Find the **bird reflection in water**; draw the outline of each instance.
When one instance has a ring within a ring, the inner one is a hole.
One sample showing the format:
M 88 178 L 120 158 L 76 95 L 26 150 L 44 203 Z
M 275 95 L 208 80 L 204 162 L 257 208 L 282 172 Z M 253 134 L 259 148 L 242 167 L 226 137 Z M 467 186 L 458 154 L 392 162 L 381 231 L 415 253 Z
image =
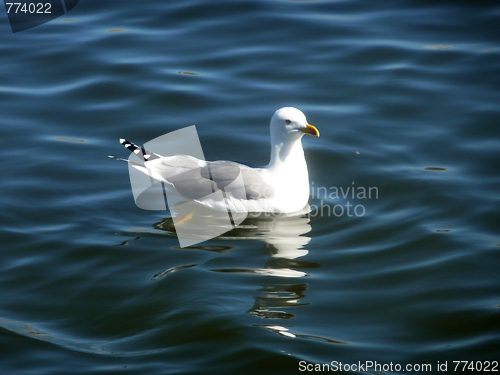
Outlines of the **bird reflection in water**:
M 225 273 L 253 274 L 278 277 L 266 281 L 259 290 L 260 294 L 256 296 L 254 304 L 248 313 L 264 319 L 290 319 L 296 316 L 286 310 L 294 307 L 303 306 L 308 304 L 299 302 L 305 297 L 305 292 L 309 286 L 303 282 L 298 283 L 288 282 L 294 278 L 300 278 L 309 276 L 307 270 L 320 267 L 318 263 L 297 260 L 309 253 L 305 247 L 312 239 L 307 235 L 311 230 L 309 214 L 309 205 L 303 210 L 297 214 L 278 215 L 250 213 L 242 223 L 230 231 L 217 238 L 217 240 L 225 239 L 234 241 L 239 240 L 259 240 L 264 242 L 261 253 L 269 257 L 262 268 L 249 268 L 243 267 L 210 269 L 214 272 Z M 184 248 L 188 250 L 202 250 L 223 253 L 236 248 L 234 246 L 208 245 L 203 244 Z M 167 218 L 160 222 L 155 224 L 153 228 L 175 235 L 175 228 L 172 218 Z M 186 266 L 181 266 L 160 272 L 155 275 L 154 279 L 160 278 L 180 269 L 190 268 L 197 265 L 193 264 Z M 286 284 L 281 282 L 280 278 L 287 278 Z M 277 330 L 278 334 L 285 333 L 285 330 Z
M 308 270 L 320 267 L 319 263 L 305 261 L 297 259 L 309 254 L 306 248 L 311 239 L 307 234 L 311 231 L 309 211 L 309 205 L 301 213 L 282 215 L 258 214 L 250 213 L 242 223 L 230 231 L 220 236 L 215 240 L 230 240 L 232 245 L 204 244 L 182 248 L 186 250 L 201 250 L 220 253 L 225 253 L 235 249 L 234 242 L 240 240 L 259 240 L 264 242 L 261 253 L 269 257 L 262 268 L 254 268 L 240 267 L 211 269 L 212 272 L 249 274 L 271 276 L 262 280 L 253 306 L 246 312 L 263 320 L 262 324 L 254 324 L 254 326 L 267 329 L 281 336 L 292 338 L 305 339 L 343 345 L 347 342 L 319 336 L 296 332 L 293 325 L 287 324 L 287 328 L 276 323 L 280 320 L 286 321 L 295 317 L 296 307 L 309 305 L 302 301 L 306 296 L 308 285 L 303 278 L 309 276 Z M 162 221 L 154 224 L 154 228 L 175 237 L 175 227 L 171 218 L 167 218 Z M 200 264 L 189 264 L 175 267 L 157 273 L 152 280 L 156 280 L 165 277 L 173 272 L 198 266 Z
M 265 243 L 260 253 L 270 256 L 263 268 L 235 268 L 215 269 L 211 271 L 218 272 L 257 274 L 284 277 L 303 277 L 309 275 L 303 270 L 320 267 L 315 263 L 297 260 L 296 258 L 302 257 L 308 254 L 308 250 L 304 248 L 312 239 L 305 235 L 311 231 L 309 215 L 309 205 L 297 215 L 290 214 L 282 215 L 263 213 L 249 213 L 247 217 L 240 225 L 218 237 L 217 240 L 259 240 Z M 223 253 L 235 249 L 235 246 L 230 246 L 203 244 L 184 248 L 188 250 L 202 250 Z M 175 236 L 175 227 L 172 218 L 167 218 L 153 225 L 154 228 Z

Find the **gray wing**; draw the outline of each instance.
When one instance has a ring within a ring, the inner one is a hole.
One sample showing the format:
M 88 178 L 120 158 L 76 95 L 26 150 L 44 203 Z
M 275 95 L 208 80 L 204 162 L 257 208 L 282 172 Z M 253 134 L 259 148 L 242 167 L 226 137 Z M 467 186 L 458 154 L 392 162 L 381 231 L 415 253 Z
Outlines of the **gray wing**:
M 247 200 L 255 199 L 272 198 L 275 192 L 273 187 L 265 181 L 261 174 L 262 168 L 254 168 L 235 162 L 218 161 L 208 163 L 213 181 L 217 184 L 218 188 L 222 189 L 230 183 L 241 173 L 243 180 L 243 187 L 244 191 L 241 196 L 245 196 Z
M 196 159 L 188 156 L 180 155 L 178 156 L 168 157 L 153 161 L 147 167 L 152 169 L 152 177 L 166 181 L 172 185 L 185 198 L 198 200 L 217 191 L 225 189 L 227 187 L 241 175 L 244 184 L 233 184 L 231 188 L 232 195 L 236 197 L 245 197 L 249 199 L 271 198 L 274 194 L 274 188 L 265 181 L 260 172 L 261 168 L 252 168 L 248 166 L 234 162 L 226 161 L 220 161 L 203 163 Z

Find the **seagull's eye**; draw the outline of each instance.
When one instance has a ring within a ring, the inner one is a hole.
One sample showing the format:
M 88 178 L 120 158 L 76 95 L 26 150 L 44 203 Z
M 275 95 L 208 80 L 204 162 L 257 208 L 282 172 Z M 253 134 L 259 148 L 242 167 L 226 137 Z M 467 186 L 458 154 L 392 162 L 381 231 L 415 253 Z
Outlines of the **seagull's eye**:
M 288 118 L 286 121 L 285 119 L 286 124 L 291 124 L 291 122 Z

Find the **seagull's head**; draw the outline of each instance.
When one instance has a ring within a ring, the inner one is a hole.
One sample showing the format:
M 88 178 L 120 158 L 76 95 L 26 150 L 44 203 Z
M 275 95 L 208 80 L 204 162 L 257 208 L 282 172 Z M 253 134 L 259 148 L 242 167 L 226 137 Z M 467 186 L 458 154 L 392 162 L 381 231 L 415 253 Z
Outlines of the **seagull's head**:
M 319 131 L 312 125 L 308 124 L 305 115 L 298 109 L 291 107 L 285 107 L 276 111 L 271 120 L 270 126 L 272 139 L 277 140 L 288 140 L 292 141 L 300 139 L 305 133 L 313 136 L 319 137 Z

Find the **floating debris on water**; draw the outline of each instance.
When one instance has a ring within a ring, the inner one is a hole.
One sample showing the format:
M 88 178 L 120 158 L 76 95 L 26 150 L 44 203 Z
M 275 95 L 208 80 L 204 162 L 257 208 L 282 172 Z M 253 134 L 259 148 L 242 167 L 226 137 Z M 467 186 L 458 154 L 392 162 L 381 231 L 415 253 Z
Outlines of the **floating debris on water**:
M 424 170 L 435 171 L 444 171 L 448 170 L 446 168 L 438 167 L 425 167 Z
M 428 45 L 430 46 L 425 46 L 425 48 L 439 50 L 450 49 L 454 48 L 452 46 L 440 45 Z
M 71 138 L 63 137 L 55 137 L 55 140 L 67 142 L 82 143 L 88 142 L 84 139 Z

